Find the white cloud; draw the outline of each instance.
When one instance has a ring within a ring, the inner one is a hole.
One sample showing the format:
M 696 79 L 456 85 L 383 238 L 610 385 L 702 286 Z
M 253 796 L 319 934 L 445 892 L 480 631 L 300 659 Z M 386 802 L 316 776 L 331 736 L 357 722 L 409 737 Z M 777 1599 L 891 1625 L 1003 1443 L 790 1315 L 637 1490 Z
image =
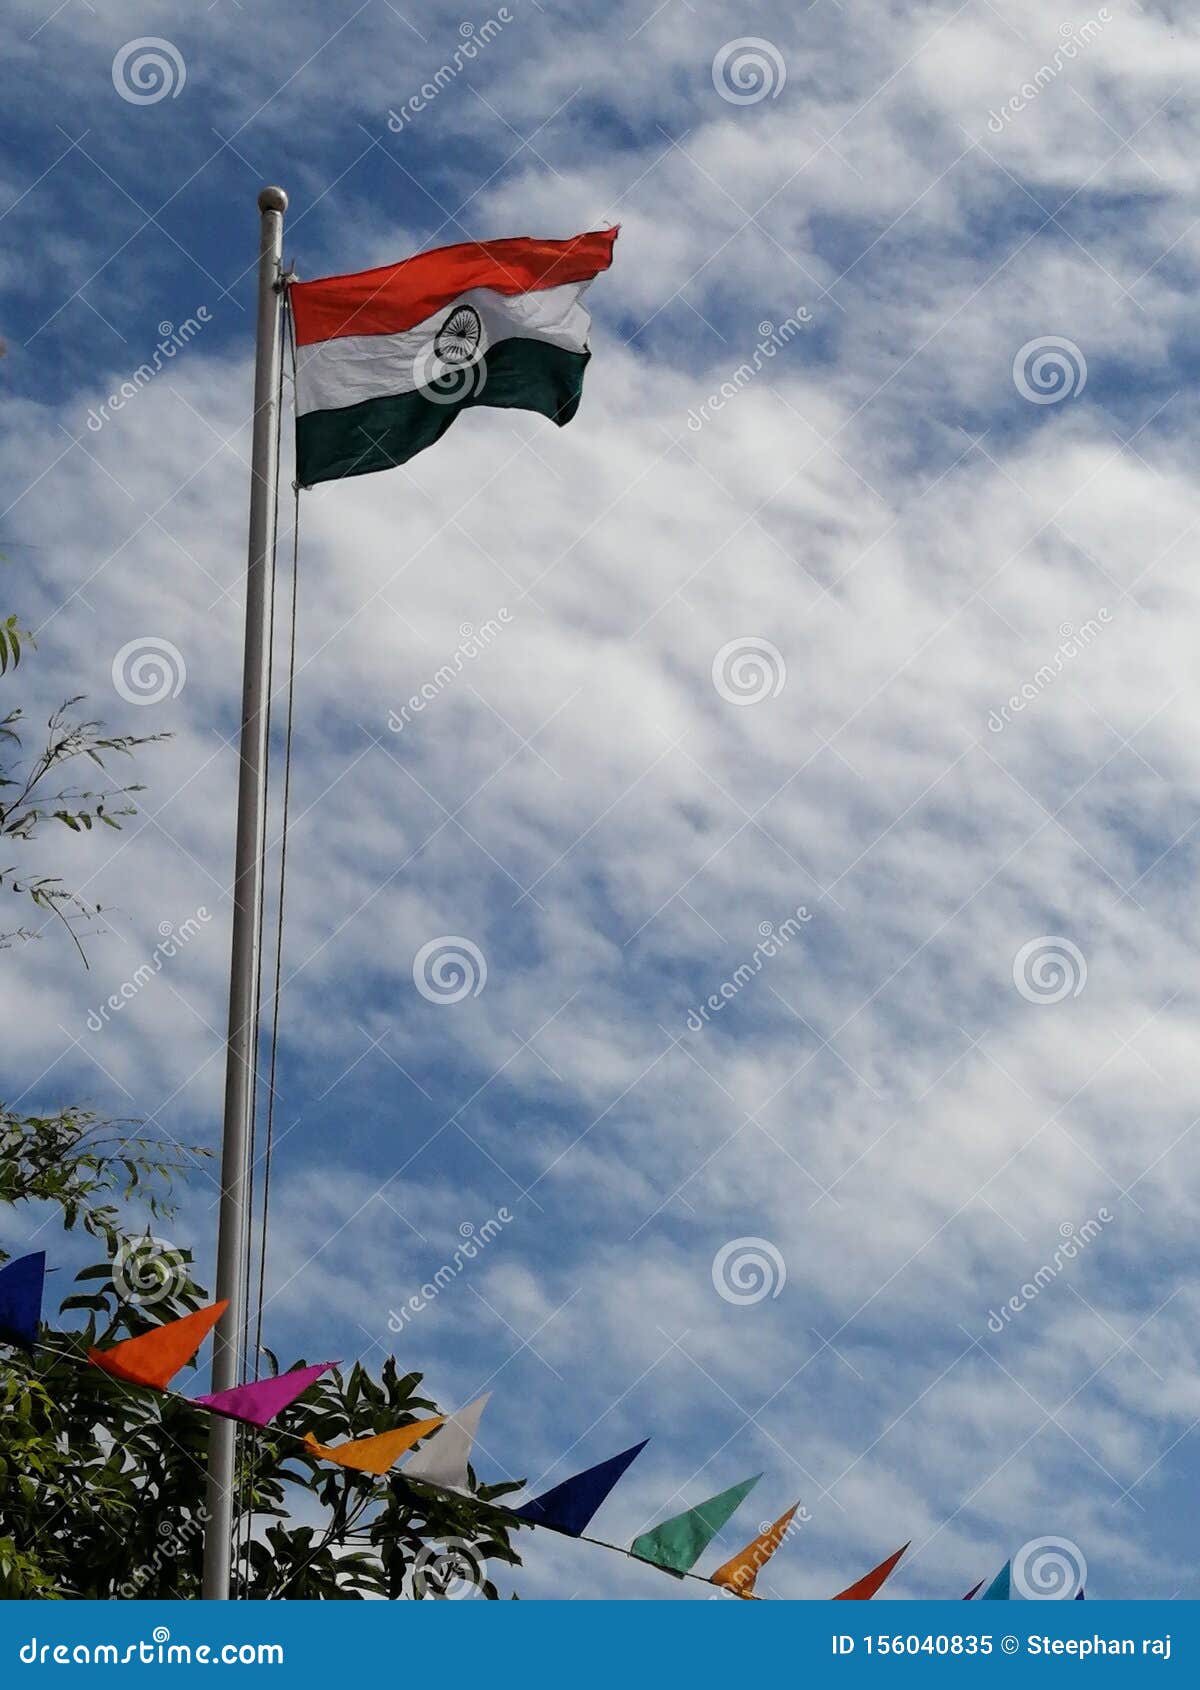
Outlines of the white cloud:
M 1190 226 L 1180 163 L 1195 149 L 1181 104 L 1155 118 L 1196 50 L 1191 35 L 1128 8 L 997 138 L 985 124 L 1054 36 L 1039 7 L 950 10 L 917 4 L 808 28 L 764 19 L 790 65 L 780 99 L 734 110 L 712 92 L 711 53 L 746 26 L 736 7 L 687 26 L 629 8 L 558 31 L 531 17 L 472 81 L 523 135 L 581 84 L 585 94 L 487 188 L 479 184 L 520 142 L 457 84 L 407 136 L 439 198 L 459 176 L 472 229 L 567 229 L 612 214 L 624 223 L 614 270 L 593 288 L 596 353 L 580 418 L 561 434 L 533 417 L 477 411 L 409 468 L 303 497 L 299 665 L 272 1314 L 294 1348 L 386 1344 L 388 1299 L 441 1262 L 458 1226 L 510 1204 L 515 1224 L 402 1340 L 443 1401 L 498 1378 L 482 1448 L 506 1473 L 582 1467 L 654 1429 L 654 1465 L 613 1496 L 603 1535 L 642 1528 L 674 1483 L 693 1497 L 762 1466 L 746 1536 L 802 1493 L 814 1523 L 772 1566 L 772 1593 L 823 1596 L 913 1537 L 898 1592 L 957 1595 L 1039 1531 L 1077 1533 L 1105 1593 L 1167 1593 L 1172 1495 L 1196 1412 L 1188 1282 L 1197 1211 L 1189 1188 L 1193 809 L 1191 402 L 1176 371 Z M 27 678 L 41 712 L 74 690 L 122 729 L 175 729 L 172 746 L 139 757 L 149 818 L 68 858 L 111 913 L 85 976 L 61 946 L 23 953 L 7 970 L 10 1075 L 41 1097 L 87 1094 L 213 1143 L 219 1114 L 247 445 L 245 327 L 232 308 L 98 434 L 85 419 L 200 285 L 183 258 L 165 306 L 154 230 L 85 294 L 108 317 L 133 288 L 146 332 L 123 349 L 90 321 L 87 378 L 10 410 L 8 531 L 39 548 L 22 614 L 45 623 Z M 379 47 L 399 26 L 369 13 L 348 28 L 237 142 L 265 175 L 286 131 L 301 273 L 380 262 L 441 219 L 378 155 L 300 216 L 357 153 L 337 126 L 350 114 L 401 157 L 381 117 L 406 91 Z M 184 43 L 194 107 L 233 127 L 284 79 L 270 22 L 237 15 Z M 157 937 L 203 903 L 215 920 L 103 1033 L 62 1059 L 63 1044 Z M 571 1547 L 530 1549 L 531 1594 L 694 1595 Z M 113 652 L 143 632 L 173 640 L 189 678 L 177 701 L 137 711 L 111 694 Z M 414 952 L 442 933 L 467 935 L 488 957 L 487 989 L 457 1006 L 429 1005 L 412 990 Z M 722 1304 L 709 1277 L 714 1251 L 744 1235 L 770 1238 L 788 1262 L 782 1296 L 749 1309 Z M 1026 940 L 1059 932 L 1081 947 L 1089 979 L 1080 997 L 1042 1007 L 1012 989 L 1012 958 Z M 1019 347 L 1059 332 L 1087 355 L 1087 390 L 1055 407 L 1028 406 L 1011 379 Z M 714 653 L 744 633 L 770 639 L 787 661 L 780 695 L 739 710 L 712 687 Z M 498 606 L 513 612 L 502 636 L 401 735 L 387 714 Z M 1002 1336 L 986 1319 L 1101 1204 L 1117 1219 Z M 698 432 L 687 415 L 751 355 L 761 328 L 804 303 L 815 321 Z M 149 133 L 198 166 L 206 150 L 180 97 L 171 130 L 110 112 L 95 155 L 134 172 Z M 697 1035 L 685 1019 L 798 903 L 813 922 Z M 1102 606 L 1112 622 L 997 735 L 986 722 Z M 83 51 L 63 71 L 82 90 L 121 24 L 78 16 Z M 330 33 L 314 12 L 288 10 L 295 63 Z M 108 252 L 54 258 L 76 287 Z

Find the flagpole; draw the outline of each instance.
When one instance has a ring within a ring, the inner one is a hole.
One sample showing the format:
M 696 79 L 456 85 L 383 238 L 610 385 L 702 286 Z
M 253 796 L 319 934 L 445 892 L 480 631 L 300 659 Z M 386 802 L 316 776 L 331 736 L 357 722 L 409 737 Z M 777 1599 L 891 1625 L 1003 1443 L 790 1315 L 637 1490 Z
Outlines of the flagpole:
M 245 635 L 228 1028 L 215 1295 L 230 1304 L 215 1329 L 212 1391 L 223 1391 L 238 1385 L 246 1317 L 245 1272 L 249 1249 L 248 1162 L 254 1087 L 257 1025 L 256 1011 L 266 812 L 268 632 L 272 608 L 282 330 L 282 233 L 287 194 L 274 185 L 259 192 L 260 236 Z M 235 1422 L 214 1415 L 210 1423 L 202 1598 L 229 1599 L 234 1527 Z

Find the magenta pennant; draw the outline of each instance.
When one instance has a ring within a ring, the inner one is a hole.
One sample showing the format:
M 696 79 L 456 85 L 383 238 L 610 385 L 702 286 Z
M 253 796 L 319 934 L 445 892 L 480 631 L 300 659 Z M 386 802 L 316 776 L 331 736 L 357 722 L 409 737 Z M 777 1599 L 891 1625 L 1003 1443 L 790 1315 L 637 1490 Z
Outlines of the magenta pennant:
M 272 1419 L 295 1400 L 325 1371 L 338 1364 L 334 1361 L 297 1369 L 282 1375 L 193 1399 L 196 1404 L 210 1409 L 217 1413 L 264 1428 Z

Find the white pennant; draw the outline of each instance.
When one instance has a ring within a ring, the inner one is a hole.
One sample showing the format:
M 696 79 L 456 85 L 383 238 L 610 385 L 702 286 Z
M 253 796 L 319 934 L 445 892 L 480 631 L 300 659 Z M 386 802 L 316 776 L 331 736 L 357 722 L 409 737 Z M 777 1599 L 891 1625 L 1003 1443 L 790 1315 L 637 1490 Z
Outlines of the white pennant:
M 486 1393 L 445 1420 L 443 1424 L 406 1463 L 404 1470 L 406 1476 L 445 1488 L 462 1491 L 469 1490 L 468 1463 L 482 1413 L 491 1395 Z

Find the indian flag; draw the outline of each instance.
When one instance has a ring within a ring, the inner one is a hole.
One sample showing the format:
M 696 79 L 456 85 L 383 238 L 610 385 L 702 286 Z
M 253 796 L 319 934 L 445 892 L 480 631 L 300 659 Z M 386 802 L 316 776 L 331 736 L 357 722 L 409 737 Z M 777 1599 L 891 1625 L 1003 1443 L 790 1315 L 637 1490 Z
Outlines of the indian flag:
M 610 266 L 617 229 L 557 241 L 522 238 L 450 246 L 370 271 L 290 285 L 297 358 L 295 393 L 297 478 L 302 486 L 397 466 L 434 443 L 467 406 L 531 409 L 564 426 L 576 413 L 589 354 L 590 316 L 581 297 L 594 276 Z

